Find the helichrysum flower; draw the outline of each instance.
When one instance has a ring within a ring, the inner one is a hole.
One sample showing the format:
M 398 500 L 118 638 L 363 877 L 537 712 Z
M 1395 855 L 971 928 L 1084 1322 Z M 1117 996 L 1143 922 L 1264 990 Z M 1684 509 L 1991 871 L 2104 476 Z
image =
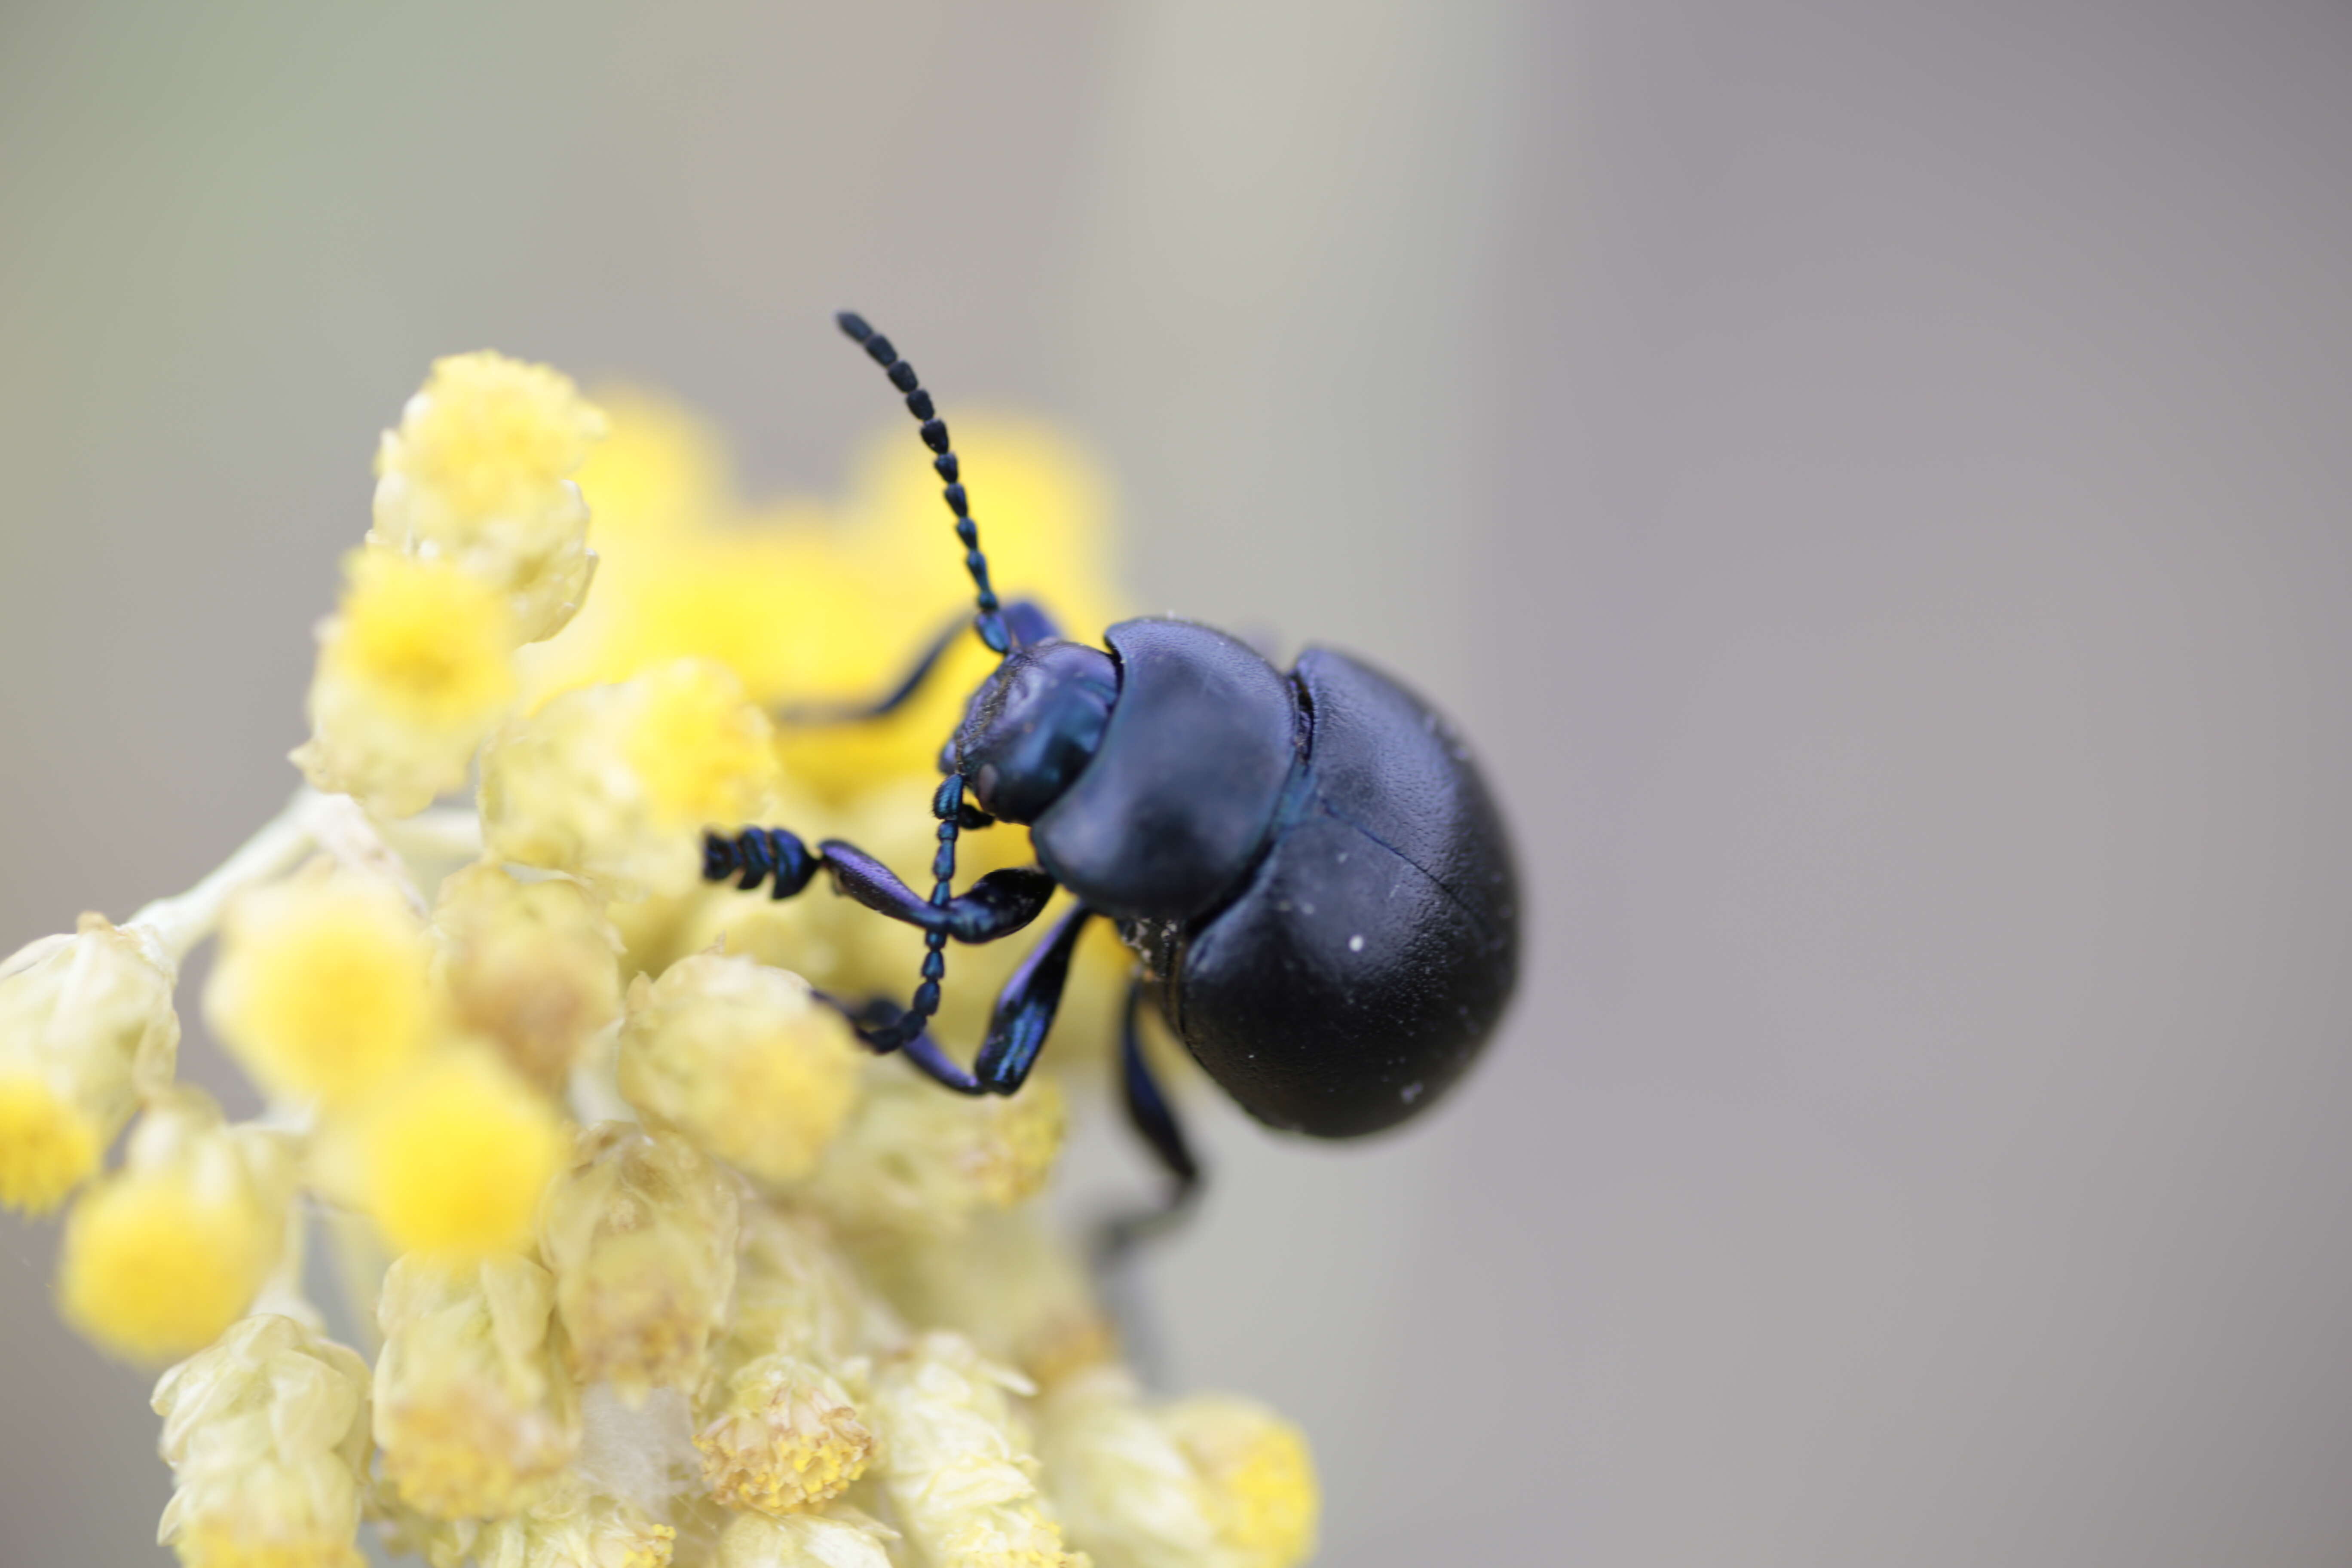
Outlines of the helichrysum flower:
M 946 1236 L 883 1234 L 861 1238 L 856 1251 L 866 1273 L 916 1328 L 950 1328 L 965 1335 L 989 1358 L 1013 1365 L 1047 1391 L 1073 1373 L 1116 1359 L 1118 1339 L 1077 1256 L 1035 1202 L 1013 1209 L 975 1211 L 962 1230 Z
M 811 1218 L 756 1204 L 746 1211 L 744 1243 L 733 1314 L 698 1405 L 696 1444 L 709 1493 L 724 1506 L 781 1515 L 820 1505 L 859 1479 L 870 1458 L 875 1442 L 848 1384 L 865 1384 L 868 1368 L 864 1350 L 901 1337 L 897 1322 L 866 1291 L 824 1228 Z
M 545 1268 L 521 1257 L 501 1257 L 469 1265 L 440 1265 L 410 1257 L 395 1263 L 383 1280 L 377 1314 L 385 1342 L 375 1371 L 373 1426 L 385 1479 L 402 1503 L 431 1517 L 453 1519 L 514 1513 L 530 1505 L 571 1459 L 581 1440 L 577 1396 L 552 1342 L 553 1281 Z
M 294 1156 L 282 1134 L 224 1125 L 217 1107 L 198 1090 L 182 1089 L 159 1099 L 131 1134 L 123 1169 L 96 1184 L 77 1202 L 65 1227 L 58 1289 L 64 1313 L 86 1336 L 127 1360 L 152 1363 L 188 1353 L 210 1342 L 247 1310 L 280 1256 L 294 1182 Z
M 1318 1489 L 1306 1445 L 1296 1429 L 1255 1403 L 1226 1395 L 1199 1395 L 1162 1406 L 1147 1403 L 1126 1369 L 1107 1365 L 1088 1370 L 1050 1392 L 1039 1408 L 1040 1447 L 1058 1514 L 1072 1539 L 1096 1557 L 1099 1568 L 1290 1568 L 1313 1554 L 1318 1509 Z
M 1234 1395 L 1211 1394 L 1179 1399 L 1158 1413 L 1158 1420 L 1183 1450 L 1204 1484 L 1218 1539 L 1233 1554 L 1236 1568 L 1286 1568 L 1313 1555 L 1319 1513 L 1319 1492 L 1308 1447 L 1299 1430 L 1258 1403 Z
M 664 1568 L 671 1562 L 676 1530 L 638 1504 L 598 1491 L 575 1479 L 562 1484 L 524 1513 L 487 1522 L 471 1544 L 472 1560 L 482 1568 Z
M 175 1490 L 163 1518 L 159 1538 L 173 1547 L 186 1568 L 360 1568 L 362 1560 L 355 1542 L 369 1459 L 368 1368 L 352 1351 L 317 1336 L 289 1318 L 265 1314 L 244 1319 L 211 1347 L 163 1374 L 152 1404 L 163 1421 L 162 1453 L 173 1468 Z
M 347 559 L 348 584 L 340 610 L 320 627 L 320 651 L 308 700 L 313 737 L 292 755 L 312 784 L 322 790 L 351 793 L 382 816 L 407 816 L 466 783 L 476 749 L 515 694 L 513 624 L 503 595 L 447 561 L 364 549 Z
M 96 1169 L 102 1152 L 124 1125 L 140 1093 L 158 1090 L 171 1079 L 180 1031 L 172 1000 L 175 963 L 138 931 L 119 930 L 96 915 L 85 915 L 77 932 L 39 940 L 0 963 L 0 1205 L 36 1215 L 49 1212 Z
M 778 779 L 771 724 L 762 710 L 746 700 L 739 679 L 720 665 L 680 660 L 621 684 L 567 692 L 499 731 L 485 754 L 481 802 L 488 847 L 501 859 L 578 876 L 614 897 L 683 893 L 698 882 L 702 826 L 753 820 L 767 802 Z
M 606 426 L 603 416 L 561 373 L 485 351 L 441 359 L 380 446 L 372 543 L 404 554 L 446 560 L 506 597 L 520 639 L 532 642 L 555 634 L 572 617 L 584 597 L 596 562 L 586 547 L 587 510 L 572 478 Z
M 607 1122 L 579 1133 L 571 1168 L 550 1189 L 539 1217 L 540 1253 L 554 1275 L 556 1305 L 573 1375 L 582 1383 L 609 1383 L 626 1400 L 661 1387 L 692 1391 L 703 1379 L 712 1337 L 723 1323 L 735 1279 L 738 1202 L 734 1182 L 681 1136 Z
M 450 1259 L 482 1257 L 527 1246 L 540 1197 L 560 1167 L 565 1146 L 559 1121 L 546 1100 L 485 1048 L 459 1046 L 437 1052 L 385 1087 L 366 1109 L 355 1129 L 360 1198 L 395 1247 Z
M 1060 1531 L 1042 1510 L 1035 1479 L 1037 1465 L 1007 1394 L 1031 1392 L 1019 1374 L 988 1363 L 960 1335 L 934 1331 L 877 1368 L 873 1408 L 883 1436 L 883 1481 L 902 1531 L 936 1568 L 1075 1568 L 1085 1557 L 1065 1550 Z
M 1050 1077 L 1034 1076 L 1015 1096 L 967 1098 L 947 1093 L 901 1062 L 884 1058 L 870 1063 L 856 1110 L 799 1193 L 846 1231 L 860 1234 L 952 1235 L 978 1211 L 1009 1207 L 1042 1191 L 1060 1149 L 1066 1121 L 1063 1092 Z
M 714 1568 L 890 1568 L 894 1561 L 886 1544 L 897 1535 L 868 1517 L 845 1509 L 831 1514 L 803 1513 L 772 1518 L 753 1514 L 738 1517 L 719 1534 L 713 1560 Z
M 228 910 L 219 959 L 205 991 L 206 1019 L 237 1059 L 264 1085 L 279 1095 L 347 1101 L 377 1088 L 415 1062 L 434 1041 L 436 1028 L 425 983 L 432 953 L 421 922 L 398 892 L 382 881 L 348 873 L 304 875 L 248 892 Z
M 707 1151 L 766 1182 L 790 1182 L 808 1173 L 841 1128 L 857 1095 L 862 1055 L 845 1020 L 814 1000 L 805 981 L 743 956 L 707 953 L 681 959 L 655 982 L 640 977 L 632 986 L 619 1046 L 618 1086 L 633 1106 L 651 1121 L 678 1129 Z
M 613 1022 L 620 1012 L 619 937 L 595 901 L 578 885 L 560 879 L 522 883 L 499 866 L 477 863 L 443 880 L 434 911 L 433 929 L 439 941 L 435 974 L 459 1026 L 495 1044 L 519 1073 L 549 1091 L 561 1088 L 589 1038 Z

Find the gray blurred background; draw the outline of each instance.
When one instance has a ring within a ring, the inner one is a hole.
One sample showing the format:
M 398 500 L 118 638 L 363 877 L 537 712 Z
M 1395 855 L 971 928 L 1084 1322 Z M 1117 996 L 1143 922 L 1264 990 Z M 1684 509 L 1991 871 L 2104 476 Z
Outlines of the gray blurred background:
M 1094 440 L 1121 479 L 1140 603 L 1349 645 L 1413 674 L 1477 739 L 1520 829 L 1535 923 L 1518 1010 L 1484 1069 L 1425 1126 L 1366 1150 L 1308 1149 L 1213 1117 L 1218 1184 L 1204 1221 L 1154 1265 L 1181 1380 L 1258 1392 L 1307 1425 L 1326 1474 L 1328 1564 L 2322 1564 L 2352 1559 L 2352 984 L 2349 487 L 2352 483 L 2352 14 L 2342 4 L 1867 0 L 862 5 L 185 6 L 4 0 L 0 59 L 0 949 L 188 883 L 285 795 L 314 620 L 365 521 L 371 444 L 436 353 L 481 345 L 671 385 L 730 426 L 756 487 L 824 491 L 888 405 L 824 321 L 853 301 L 887 325 L 946 398 L 1034 407 Z M 166 1491 L 142 1378 L 104 1365 L 51 1320 L 47 1228 L 0 1225 L 0 1562 L 144 1564 Z

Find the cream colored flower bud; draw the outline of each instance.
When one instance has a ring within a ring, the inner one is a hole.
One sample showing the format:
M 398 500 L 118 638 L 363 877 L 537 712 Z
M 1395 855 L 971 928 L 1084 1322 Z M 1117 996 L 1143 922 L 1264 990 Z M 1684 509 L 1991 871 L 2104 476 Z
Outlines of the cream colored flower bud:
M 384 1343 L 374 1378 L 374 1428 L 385 1478 L 400 1501 L 435 1518 L 450 1519 L 509 1514 L 530 1505 L 578 1449 L 581 1430 L 576 1394 L 551 1343 L 554 1283 L 545 1268 L 521 1257 L 501 1257 L 469 1265 L 435 1265 L 412 1257 L 398 1260 L 384 1278 L 377 1312 Z
M 614 898 L 680 894 L 698 882 L 703 828 L 756 820 L 779 779 L 771 724 L 761 710 L 747 701 L 739 679 L 722 665 L 682 659 L 621 683 L 568 691 L 495 735 L 484 755 L 481 802 L 487 844 L 493 858 L 576 875 Z
M 485 1523 L 473 1545 L 472 1556 L 478 1568 L 664 1568 L 671 1562 L 676 1530 L 632 1502 L 597 1492 L 579 1479 L 567 1478 L 524 1514 Z
M 624 1400 L 637 1400 L 657 1386 L 692 1391 L 706 1373 L 710 1342 L 724 1321 L 736 1272 L 738 1200 L 734 1181 L 682 1137 L 614 1121 L 585 1130 L 578 1135 L 572 1168 L 549 1189 L 539 1219 L 540 1253 L 554 1274 L 556 1309 L 565 1331 L 569 1365 L 580 1383 L 610 1383 Z
M 936 1236 L 954 1234 L 979 1210 L 1007 1208 L 1042 1191 L 1061 1146 L 1066 1126 L 1065 1100 L 1055 1080 L 1034 1075 L 1016 1096 L 965 1098 L 945 1092 L 901 1061 L 884 1058 L 866 1065 L 864 1099 L 800 1194 L 846 1232 Z
M 681 960 L 653 983 L 641 978 L 632 985 L 619 1046 L 618 1082 L 622 1093 L 647 1120 L 677 1128 L 707 1151 L 764 1181 L 784 1183 L 807 1175 L 840 1129 L 856 1095 L 863 1053 L 844 1020 L 816 1001 L 800 977 L 740 956 L 701 954 Z
M 0 1205 L 34 1215 L 49 1212 L 96 1169 L 103 1151 L 125 1124 L 140 1094 L 160 1091 L 172 1079 L 180 1031 L 172 999 L 177 965 L 138 929 L 121 930 L 89 913 L 74 933 L 41 939 L 0 963 Z
M 952 1329 L 966 1335 L 989 1358 L 1011 1363 L 1048 1391 L 1070 1374 L 1116 1358 L 1118 1337 L 1094 1293 L 1080 1259 L 1037 1204 L 1005 1211 L 981 1211 L 961 1232 L 947 1237 L 880 1237 L 859 1247 L 860 1263 L 895 1307 L 918 1327 Z
M 936 1568 L 1070 1568 L 1087 1559 L 1065 1550 L 1060 1531 L 1041 1509 L 1034 1478 L 1038 1468 L 1005 1394 L 1031 1390 L 1020 1374 L 986 1362 L 961 1335 L 930 1332 L 877 1368 L 872 1410 L 881 1432 L 884 1483 L 903 1531 Z
M 159 1098 L 128 1141 L 123 1169 L 84 1194 L 68 1217 L 61 1250 L 58 1288 L 61 1310 L 72 1324 L 104 1349 L 131 1361 L 152 1363 L 189 1353 L 210 1342 L 247 1310 L 269 1277 L 284 1247 L 298 1163 L 287 1134 L 224 1124 L 217 1106 L 200 1091 L 184 1087 Z
M 1072 1542 L 1087 1549 L 1100 1568 L 1243 1568 L 1221 1541 L 1207 1489 L 1183 1450 L 1146 1408 L 1133 1376 L 1121 1367 L 1099 1366 L 1069 1379 L 1045 1397 L 1037 1413 L 1043 1474 L 1056 1513 Z
M 382 816 L 406 816 L 466 783 L 476 749 L 515 695 L 514 626 L 503 595 L 446 562 L 373 550 L 355 552 L 346 560 L 348 584 L 337 614 L 320 625 L 320 655 L 307 701 L 313 736 L 291 756 L 311 784 L 324 792 L 351 794 Z
M 747 1514 L 732 1521 L 719 1536 L 712 1568 L 891 1568 L 893 1560 L 885 1543 L 897 1539 L 897 1533 L 855 1510 L 841 1508 L 827 1513 L 802 1513 L 776 1519 Z
M 775 1351 L 790 1352 L 836 1368 L 859 1356 L 898 1347 L 907 1338 L 904 1327 L 887 1305 L 871 1293 L 824 1222 L 813 1215 L 754 1201 L 745 1206 L 742 1216 L 742 1243 L 733 1310 L 721 1350 L 721 1370 Z
M 1298 1429 L 1259 1404 L 1235 1395 L 1211 1394 L 1178 1400 L 1157 1413 L 1160 1425 L 1184 1451 L 1202 1482 L 1220 1542 L 1231 1552 L 1235 1568 L 1289 1568 L 1310 1558 L 1315 1552 L 1320 1504 L 1318 1486 L 1307 1444 Z
M 485 351 L 437 360 L 423 389 L 409 401 L 398 430 L 385 432 L 379 451 L 371 543 L 405 554 L 448 561 L 507 598 L 521 640 L 539 641 L 562 628 L 583 603 L 596 561 L 585 545 L 589 514 L 572 477 L 605 429 L 604 416 L 580 397 L 572 380 L 551 369 Z
M 815 1363 L 785 1352 L 753 1359 L 719 1381 L 704 1407 L 709 1413 L 693 1441 L 702 1457 L 705 1484 L 713 1499 L 728 1508 L 779 1515 L 805 1510 L 838 1495 L 866 1472 L 875 1441 L 847 1388 Z
M 238 1322 L 217 1344 L 167 1372 L 156 1388 L 152 1406 L 163 1421 L 161 1453 L 173 1468 L 175 1491 L 163 1517 L 159 1536 L 189 1568 L 358 1568 L 362 1561 L 355 1543 L 370 1451 L 367 1366 L 357 1354 L 283 1317 L 258 1314 Z
M 496 865 L 478 864 L 453 873 L 441 885 L 432 922 L 440 945 L 434 971 L 454 1016 L 466 1030 L 497 1044 L 517 1072 L 547 1091 L 560 1090 L 588 1039 L 620 1014 L 619 936 L 594 900 L 575 883 L 553 879 L 524 884 Z

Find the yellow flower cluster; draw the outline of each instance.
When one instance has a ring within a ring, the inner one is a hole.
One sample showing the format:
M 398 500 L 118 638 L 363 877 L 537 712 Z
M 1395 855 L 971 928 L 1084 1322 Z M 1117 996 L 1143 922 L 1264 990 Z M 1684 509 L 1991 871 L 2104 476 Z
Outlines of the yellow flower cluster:
M 381 450 L 373 529 L 320 637 L 303 793 L 210 878 L 115 926 L 96 916 L 0 963 L 0 1205 L 39 1215 L 68 1203 L 58 1285 L 60 1311 L 107 1352 L 168 1369 L 154 1396 L 176 1488 L 161 1531 L 187 1568 L 356 1568 L 362 1521 L 439 1568 L 1286 1568 L 1312 1552 L 1316 1484 L 1297 1432 L 1244 1400 L 1150 1400 L 1126 1371 L 1090 1280 L 1038 1204 L 1062 1145 L 1073 1041 L 1108 1034 L 1117 950 L 1088 959 L 1051 1064 L 1014 1098 L 965 1100 L 866 1050 L 815 992 L 900 993 L 913 981 L 921 940 L 823 890 L 781 904 L 700 883 L 699 830 L 765 819 L 856 837 L 913 869 L 929 858 L 932 764 L 974 655 L 907 720 L 851 731 L 780 727 L 769 709 L 868 689 L 969 606 L 919 463 L 871 461 L 839 511 L 740 505 L 709 438 L 675 407 L 624 395 L 613 427 L 553 371 L 479 353 L 441 361 Z M 1055 575 L 1013 584 L 1101 619 L 1101 486 L 1049 433 L 973 420 L 967 452 L 989 475 L 991 545 Z M 205 1019 L 269 1104 L 244 1124 L 173 1079 L 180 963 L 216 932 Z M 1013 954 L 958 951 L 941 1034 L 971 1040 Z M 347 1349 L 303 1292 L 302 1256 L 315 1228 L 344 1281 Z M 1021 856 L 1018 833 L 973 836 L 971 875 Z M 590 502 L 608 556 L 595 601 L 563 637 L 596 563 L 585 546 Z M 478 774 L 477 808 L 423 809 Z

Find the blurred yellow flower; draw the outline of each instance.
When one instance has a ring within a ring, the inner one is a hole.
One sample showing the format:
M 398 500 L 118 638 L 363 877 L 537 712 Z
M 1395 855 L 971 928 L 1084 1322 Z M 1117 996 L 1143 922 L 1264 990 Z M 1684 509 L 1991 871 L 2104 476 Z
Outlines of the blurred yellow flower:
M 398 892 L 376 879 L 320 868 L 312 873 L 252 890 L 232 904 L 226 918 L 220 957 L 205 989 L 206 1021 L 244 1067 L 273 1093 L 347 1100 L 375 1089 L 417 1058 L 429 1045 L 435 1027 L 425 981 L 432 954 L 421 922 Z
M 558 879 L 525 883 L 497 865 L 478 862 L 447 877 L 441 885 L 433 913 L 433 931 L 438 940 L 434 975 L 459 1026 L 499 1046 L 509 1066 L 544 1090 L 559 1090 L 590 1039 L 614 1021 L 621 1010 L 620 938 L 597 901 L 582 886 Z
M 100 1182 L 78 1201 L 65 1226 L 58 1289 L 61 1310 L 84 1334 L 127 1361 L 153 1363 L 202 1348 L 247 1310 L 278 1258 L 293 1179 L 292 1159 L 280 1139 L 268 1132 L 224 1126 L 218 1108 L 198 1090 L 180 1089 L 161 1100 L 133 1131 L 123 1171 Z
M 465 784 L 476 748 L 515 695 L 514 628 L 505 601 L 497 591 L 442 559 L 406 557 L 380 550 L 362 550 L 346 558 L 348 584 L 339 612 L 320 627 L 320 652 L 308 701 L 313 735 L 292 757 L 312 784 L 322 790 L 349 792 L 386 816 L 406 816 Z
M 563 1139 L 556 1118 L 544 1100 L 484 1050 L 459 1046 L 437 1053 L 375 1096 L 358 1129 L 361 1176 L 365 1205 L 390 1240 L 402 1250 L 460 1259 L 514 1250 L 529 1244 L 536 1205 L 562 1157 Z
M 398 429 L 385 432 L 380 446 L 372 543 L 404 554 L 445 559 L 507 598 L 520 638 L 534 642 L 563 628 L 585 596 L 596 559 L 586 548 L 587 510 L 571 477 L 605 430 L 604 416 L 580 397 L 572 380 L 552 370 L 485 351 L 437 360 L 423 389 L 410 400 Z

